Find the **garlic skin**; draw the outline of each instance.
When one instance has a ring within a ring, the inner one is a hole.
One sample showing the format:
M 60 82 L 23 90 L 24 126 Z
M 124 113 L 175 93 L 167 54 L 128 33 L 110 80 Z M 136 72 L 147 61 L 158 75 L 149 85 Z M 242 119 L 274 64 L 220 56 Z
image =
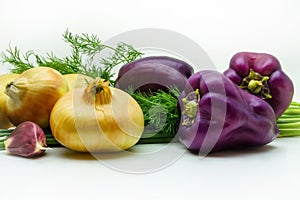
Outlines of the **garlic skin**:
M 17 155 L 24 157 L 31 157 L 39 155 L 45 152 L 46 148 L 46 137 L 43 131 L 37 124 L 28 121 L 20 124 L 14 129 L 6 141 L 4 142 L 6 151 L 10 154 Z
M 45 67 L 35 67 L 37 68 L 32 68 L 22 73 L 18 78 L 11 82 L 7 84 L 5 92 L 9 97 L 6 101 L 6 112 L 9 119 L 12 123 L 16 126 L 21 123 L 27 121 L 31 121 L 37 124 L 42 128 L 45 128 L 49 126 L 49 119 L 51 111 L 53 107 L 57 100 L 65 94 L 69 90 L 67 81 L 59 72 L 51 68 Z
M 58 100 L 51 113 L 50 122 L 51 131 L 56 140 L 64 146 L 75 151 L 88 152 L 114 152 L 128 149 L 138 142 L 144 130 L 144 118 L 142 110 L 136 101 L 128 94 L 120 89 L 109 87 L 109 83 L 97 79 L 85 88 L 75 88 Z

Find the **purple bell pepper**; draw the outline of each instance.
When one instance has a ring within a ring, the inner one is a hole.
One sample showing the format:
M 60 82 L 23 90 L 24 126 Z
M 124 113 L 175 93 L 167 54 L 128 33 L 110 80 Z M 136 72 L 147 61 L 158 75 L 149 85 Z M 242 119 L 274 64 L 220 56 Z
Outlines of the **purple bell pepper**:
M 291 102 L 293 97 L 294 91 L 293 83 L 289 77 L 283 72 L 280 64 L 278 60 L 273 55 L 262 53 L 241 52 L 236 54 L 231 58 L 229 68 L 223 73 L 231 80 L 242 88 L 255 95 L 263 99 L 269 103 L 274 110 L 277 119 L 281 116 L 283 112 L 287 109 Z
M 118 73 L 118 76 L 116 80 L 115 87 L 120 88 L 118 89 L 127 90 L 130 86 L 134 91 L 138 91 L 148 93 L 149 91 L 154 92 L 160 89 L 166 91 L 170 87 L 176 86 L 179 90 L 183 90 L 187 80 L 194 72 L 193 67 L 181 60 L 174 58 L 166 56 L 148 56 L 150 57 L 141 58 L 125 65 L 121 67 Z
M 193 75 L 188 79 L 188 83 L 186 88 L 182 93 L 179 99 L 181 114 L 180 124 L 178 134 L 179 140 L 189 149 L 205 155 L 212 152 L 248 146 L 261 146 L 269 143 L 275 139 L 279 132 L 276 123 L 275 115 L 271 106 L 266 102 L 260 98 L 245 91 L 235 84 L 223 74 L 216 71 L 208 70 L 204 70 Z

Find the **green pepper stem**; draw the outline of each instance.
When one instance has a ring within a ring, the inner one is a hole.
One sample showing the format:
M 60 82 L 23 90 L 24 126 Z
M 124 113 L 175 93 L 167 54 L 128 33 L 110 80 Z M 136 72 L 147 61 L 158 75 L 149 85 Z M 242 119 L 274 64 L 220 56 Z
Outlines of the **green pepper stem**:
M 263 85 L 261 81 L 253 80 L 251 80 L 248 85 L 247 89 L 250 91 L 252 91 L 250 92 L 256 94 L 260 93 L 263 87 Z
M 184 98 L 181 99 L 182 102 L 184 107 L 182 112 L 183 120 L 181 125 L 184 126 L 189 127 L 195 122 L 195 118 L 197 114 L 198 110 L 198 104 L 200 100 L 200 94 L 198 89 L 196 89 L 196 90 L 190 93 Z
M 253 94 L 258 96 L 263 99 L 267 99 L 272 98 L 268 84 L 269 77 L 267 76 L 263 76 L 252 69 L 250 69 L 248 76 L 243 79 L 240 85 L 240 87 L 248 91 Z

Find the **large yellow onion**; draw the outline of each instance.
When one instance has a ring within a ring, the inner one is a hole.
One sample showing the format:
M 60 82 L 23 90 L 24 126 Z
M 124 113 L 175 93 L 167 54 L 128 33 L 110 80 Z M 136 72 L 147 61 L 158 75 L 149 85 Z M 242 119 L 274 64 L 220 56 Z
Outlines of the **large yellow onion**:
M 9 120 L 6 113 L 6 101 L 7 97 L 1 90 L 0 93 L 0 129 L 6 129 L 12 127 L 13 127 L 13 125 Z
M 16 126 L 21 123 L 25 121 L 31 121 L 39 125 L 40 127 L 45 128 L 49 126 L 49 119 L 51 111 L 53 107 L 57 100 L 65 94 L 69 90 L 67 82 L 65 78 L 57 71 L 51 68 L 45 67 L 35 67 L 37 68 L 32 68 L 22 73 L 18 78 L 7 84 L 5 92 L 9 97 L 6 101 L 6 109 L 7 115 L 10 121 Z
M 14 126 L 9 120 L 6 113 L 6 99 L 8 98 L 6 94 L 4 94 L 5 89 L 7 84 L 19 76 L 18 74 L 8 73 L 10 74 L 4 74 L 0 75 L 0 129 L 5 129 L 10 128 Z
M 109 82 L 105 82 L 101 79 L 96 79 L 89 84 L 86 88 L 75 88 L 58 100 L 51 113 L 50 120 L 50 125 L 53 136 L 64 146 L 75 151 L 90 152 L 113 152 L 127 149 L 133 146 L 140 138 L 144 129 L 144 119 L 142 110 L 136 101 L 127 93 L 119 89 L 110 87 Z
M 15 79 L 19 77 L 19 74 L 9 73 L 5 73 L 7 74 L 1 74 L 0 77 L 0 87 L 2 92 L 4 92 L 4 90 L 7 84 L 14 80 Z
M 93 80 L 93 78 L 85 75 L 79 74 L 65 74 L 64 76 L 66 79 L 68 83 L 69 88 L 70 90 L 78 87 L 85 87 L 87 86 L 89 82 Z

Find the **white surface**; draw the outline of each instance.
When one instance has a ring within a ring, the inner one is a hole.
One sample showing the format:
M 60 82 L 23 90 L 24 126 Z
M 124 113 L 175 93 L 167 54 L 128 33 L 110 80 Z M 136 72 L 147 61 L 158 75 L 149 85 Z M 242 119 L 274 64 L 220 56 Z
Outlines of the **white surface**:
M 279 58 L 284 69 L 294 82 L 296 90 L 295 95 L 295 100 L 300 100 L 299 84 L 300 48 L 300 0 L 253 0 L 249 1 L 231 0 L 206 0 L 194 1 L 154 0 L 150 1 L 132 0 L 121 1 L 113 0 L 106 1 L 92 0 L 79 1 L 71 0 L 53 0 L 49 1 L 27 0 L 0 0 L 0 51 L 6 50 L 9 44 L 16 45 L 24 51 L 32 49 L 41 54 L 52 51 L 59 55 L 63 56 L 69 53 L 69 49 L 61 39 L 61 35 L 67 28 L 72 32 L 97 34 L 101 39 L 106 40 L 115 35 L 134 29 L 151 27 L 169 29 L 185 35 L 199 44 L 206 51 L 220 71 L 227 68 L 229 60 L 233 54 L 239 51 L 251 51 L 268 52 Z M 280 199 L 295 200 L 300 198 L 299 188 L 300 172 L 300 138 L 288 138 L 276 140 L 265 148 L 235 153 L 222 153 L 200 160 L 197 156 L 187 152 L 176 162 L 163 170 L 151 174 L 135 175 L 118 172 L 104 166 L 90 156 L 70 152 L 66 150 L 56 149 L 49 151 L 45 156 L 38 159 L 26 159 L 10 156 L 0 151 L 1 189 L 1 199 L 102 199 L 212 199 Z M 0 68 L 0 73 L 7 72 L 8 64 Z M 143 161 L 145 165 L 150 164 L 151 160 Z M 150 145 L 143 148 L 151 148 Z
M 0 150 L 1 188 L 1 199 L 48 199 L 149 199 L 203 199 L 207 200 L 218 199 L 229 200 L 242 199 L 246 200 L 276 199 L 299 200 L 300 160 L 300 138 L 278 139 L 266 146 L 260 148 L 216 153 L 201 159 L 197 155 L 187 152 L 173 164 L 155 173 L 142 174 L 136 175 L 118 172 L 104 165 L 89 154 L 76 153 L 62 148 L 57 148 L 50 150 L 43 156 L 36 159 L 28 159 L 12 156 Z M 161 145 L 139 145 L 134 148 L 146 151 Z M 105 156 L 105 160 L 120 160 L 122 156 Z M 152 160 L 146 160 L 140 159 L 139 163 L 143 165 L 151 165 Z M 171 144 L 176 148 L 182 148 L 181 144 Z M 166 154 L 161 156 L 166 158 L 170 155 Z

